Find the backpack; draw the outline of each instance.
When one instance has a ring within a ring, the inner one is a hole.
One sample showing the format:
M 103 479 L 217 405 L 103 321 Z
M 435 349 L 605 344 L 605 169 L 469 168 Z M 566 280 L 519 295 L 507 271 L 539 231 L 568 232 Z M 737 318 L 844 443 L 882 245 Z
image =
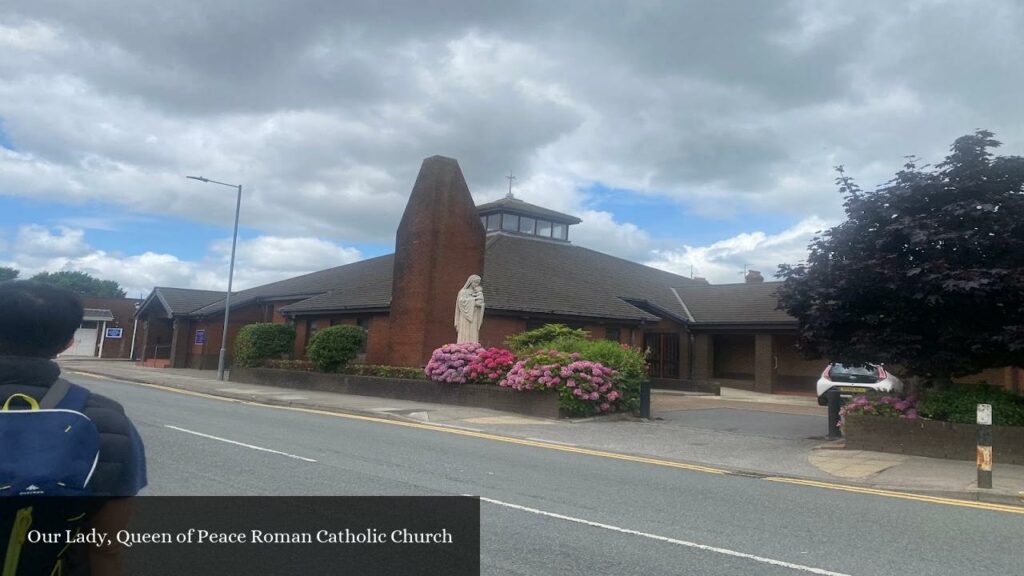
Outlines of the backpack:
M 0 441 L 4 454 L 0 461 L 0 550 L 4 550 L 2 576 L 21 574 L 61 574 L 67 548 L 66 535 L 77 533 L 84 518 L 85 497 L 90 495 L 89 483 L 98 462 L 100 437 L 95 424 L 82 413 L 90 392 L 59 378 L 38 402 L 26 394 L 15 394 L 6 399 L 0 411 Z M 60 535 L 60 542 L 25 543 L 30 531 Z M 28 409 L 11 409 L 19 401 L 28 405 Z M 56 499 L 49 497 L 73 497 Z

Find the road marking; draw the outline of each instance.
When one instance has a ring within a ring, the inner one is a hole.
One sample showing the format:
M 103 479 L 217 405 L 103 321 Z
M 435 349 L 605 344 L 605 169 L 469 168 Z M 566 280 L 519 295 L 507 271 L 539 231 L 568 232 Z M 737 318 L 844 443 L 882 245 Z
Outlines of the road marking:
M 533 437 L 527 437 L 528 440 L 532 440 L 534 441 L 555 444 L 565 446 L 576 447 L 579 445 L 575 444 L 566 442 L 562 442 Z
M 939 504 L 1019 514 L 1024 514 L 1024 508 L 1017 506 L 949 498 L 872 488 L 793 478 L 779 477 L 766 477 L 762 479 L 775 482 L 857 493 Z
M 317 460 L 267 448 L 257 446 L 236 441 L 195 431 L 165 424 L 165 427 L 182 432 L 235 445 L 251 449 L 280 455 L 316 464 Z
M 396 420 L 292 406 L 282 406 L 219 396 L 160 385 L 113 378 L 69 370 L 69 372 L 84 376 L 156 389 L 179 394 L 258 407 L 292 411 L 406 427 L 424 429 L 554 450 L 636 462 L 721 475 L 733 475 L 727 470 L 651 458 L 636 457 L 624 454 L 579 448 L 460 429 L 438 425 L 413 423 Z M 1024 514 L 1024 508 L 1015 506 L 939 497 L 923 496 L 906 492 L 890 491 L 783 477 L 766 477 L 771 481 L 875 495 L 945 505 L 1019 514 Z
M 584 525 L 682 546 L 772 565 L 803 572 L 828 576 L 849 576 L 851 575 L 759 556 L 729 549 L 682 540 L 634 530 L 574 517 L 505 502 L 485 497 L 478 497 L 481 501 L 508 508 Z

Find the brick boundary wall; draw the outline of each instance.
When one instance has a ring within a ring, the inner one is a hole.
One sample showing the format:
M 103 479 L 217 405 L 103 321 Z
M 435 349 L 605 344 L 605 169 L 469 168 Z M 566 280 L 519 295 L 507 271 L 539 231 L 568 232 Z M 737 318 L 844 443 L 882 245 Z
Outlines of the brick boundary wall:
M 234 382 L 327 392 L 378 397 L 461 406 L 484 408 L 546 418 L 559 418 L 558 394 L 554 391 L 518 392 L 494 385 L 448 384 L 424 380 L 403 379 L 262 368 L 243 368 L 237 367 L 230 370 L 230 380 Z
M 721 396 L 721 387 L 718 381 L 713 381 L 691 380 L 685 379 L 673 379 L 651 378 L 651 387 L 655 390 L 668 390 L 703 393 L 717 396 Z
M 939 458 L 972 461 L 976 460 L 978 426 L 974 424 L 963 424 L 917 419 L 907 419 L 871 416 L 854 415 L 845 417 L 844 433 L 847 450 L 864 450 Z M 993 446 L 993 460 L 997 470 L 1000 463 L 1024 465 L 1024 427 L 992 426 Z

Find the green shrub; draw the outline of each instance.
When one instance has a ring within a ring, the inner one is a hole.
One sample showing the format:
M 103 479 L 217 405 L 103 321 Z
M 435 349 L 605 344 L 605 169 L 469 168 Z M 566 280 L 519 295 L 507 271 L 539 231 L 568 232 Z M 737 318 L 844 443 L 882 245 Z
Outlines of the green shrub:
M 608 340 L 593 340 L 570 337 L 560 337 L 549 343 L 547 348 L 570 353 L 578 353 L 580 358 L 600 364 L 616 371 L 613 381 L 622 395 L 617 402 L 618 409 L 622 411 L 635 411 L 639 409 L 639 394 L 641 383 L 647 379 L 647 368 L 645 354 L 639 349 Z
M 295 338 L 295 332 L 294 328 L 285 324 L 264 323 L 248 324 L 241 328 L 235 340 L 233 361 L 236 366 L 245 367 L 261 367 L 266 359 L 279 359 L 292 351 Z
M 547 324 L 540 328 L 513 335 L 506 338 L 506 346 L 518 356 L 532 350 L 545 347 L 552 342 L 565 339 L 574 340 L 586 340 L 589 336 L 587 332 L 581 329 L 572 329 L 562 324 Z
M 926 418 L 957 423 L 977 423 L 977 404 L 991 404 L 993 411 L 993 424 L 1004 426 L 1024 426 L 1024 399 L 1005 390 L 987 385 L 956 385 L 948 389 L 927 391 L 917 405 L 919 415 Z
M 427 377 L 423 370 L 419 368 L 401 367 L 382 365 L 350 364 L 340 371 L 346 374 L 372 376 L 376 377 L 427 380 Z
M 339 325 L 323 329 L 317 332 L 312 338 L 307 349 L 307 357 L 314 362 L 321 371 L 328 372 L 336 372 L 345 367 L 349 362 L 355 358 L 366 340 L 366 331 L 359 327 L 354 325 Z

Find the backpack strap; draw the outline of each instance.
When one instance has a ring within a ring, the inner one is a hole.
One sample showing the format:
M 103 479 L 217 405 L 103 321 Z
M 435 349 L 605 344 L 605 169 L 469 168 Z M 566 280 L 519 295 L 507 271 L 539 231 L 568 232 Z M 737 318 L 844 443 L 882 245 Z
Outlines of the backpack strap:
M 89 390 L 73 384 L 59 377 L 51 386 L 45 395 L 40 399 L 39 404 L 40 409 L 52 409 L 57 408 L 81 411 L 84 407 L 89 394 Z

